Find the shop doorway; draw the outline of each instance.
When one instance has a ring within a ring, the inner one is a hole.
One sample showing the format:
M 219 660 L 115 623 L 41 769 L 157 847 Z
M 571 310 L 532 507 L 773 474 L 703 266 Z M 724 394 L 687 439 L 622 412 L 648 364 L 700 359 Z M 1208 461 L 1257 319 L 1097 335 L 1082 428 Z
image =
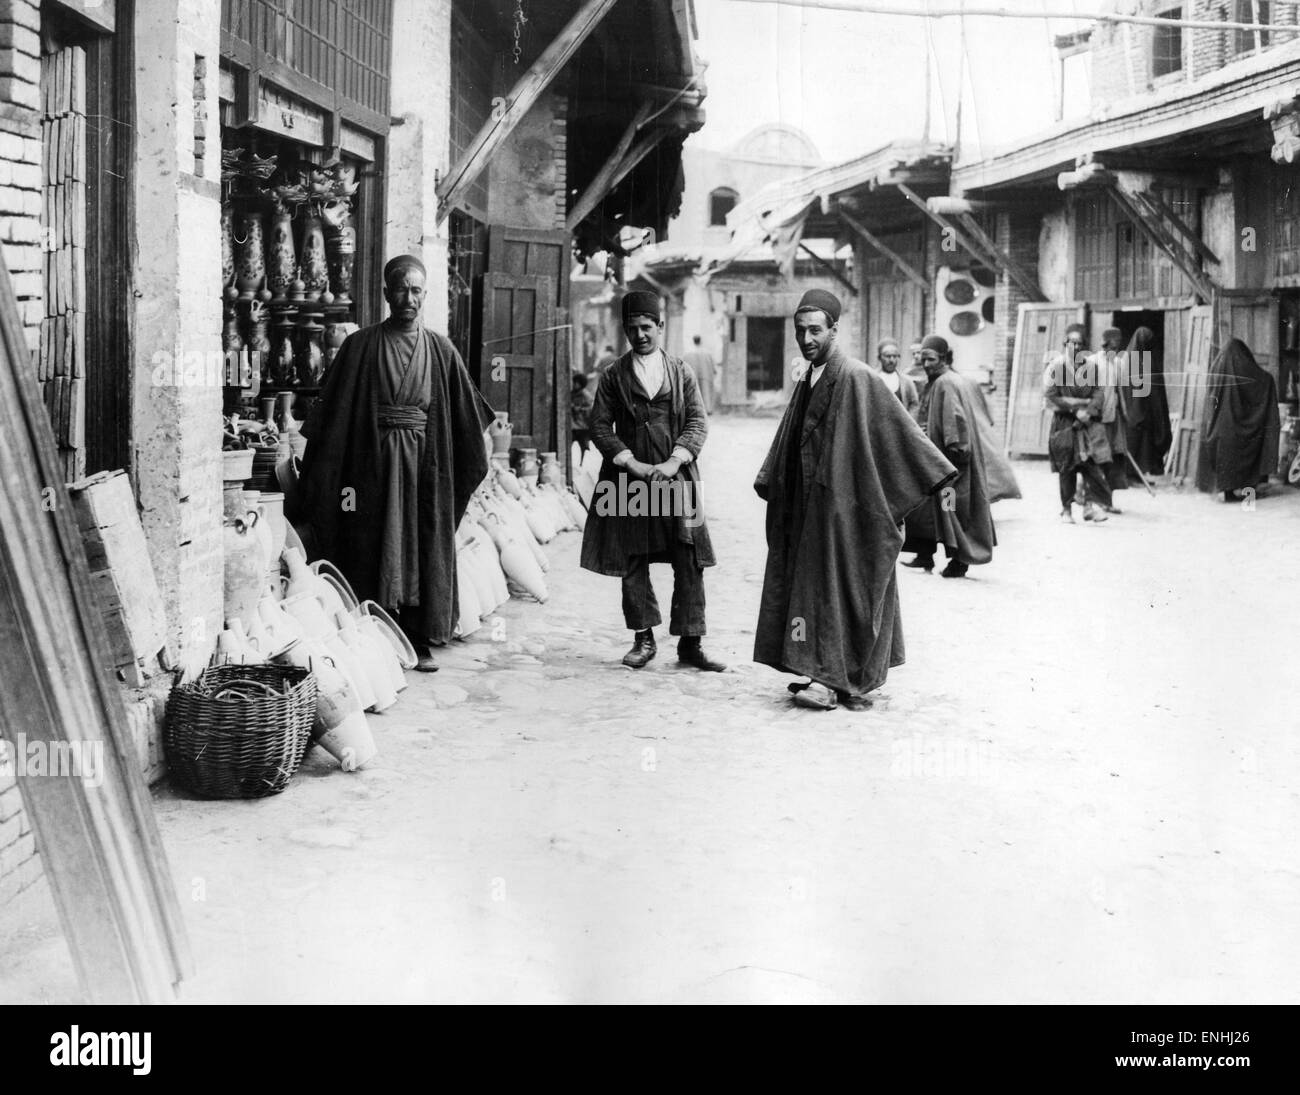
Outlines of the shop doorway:
M 782 317 L 752 317 L 747 318 L 747 391 L 781 391 L 784 385 L 784 343 L 786 320 Z

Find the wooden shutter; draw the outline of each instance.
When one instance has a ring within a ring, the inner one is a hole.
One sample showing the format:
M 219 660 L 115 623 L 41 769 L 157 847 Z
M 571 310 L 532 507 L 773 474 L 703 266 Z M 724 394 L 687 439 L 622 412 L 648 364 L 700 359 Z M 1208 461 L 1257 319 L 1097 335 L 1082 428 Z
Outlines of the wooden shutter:
M 1222 348 L 1232 338 L 1238 338 L 1249 347 L 1260 367 L 1271 373 L 1277 382 L 1279 373 L 1278 348 L 1279 327 L 1278 302 L 1276 295 L 1255 289 L 1221 290 L 1216 296 L 1216 326 L 1215 351 Z
M 1168 366 L 1172 355 L 1166 354 L 1165 382 L 1171 417 L 1172 441 L 1166 464 L 1166 472 L 1176 481 L 1195 476 L 1205 396 L 1206 379 L 1212 351 L 1213 309 L 1212 305 L 1201 305 L 1190 310 L 1187 343 L 1176 371 L 1171 371 Z
M 554 280 L 545 276 L 515 275 L 493 271 L 484 275 L 482 283 L 483 324 L 479 368 L 479 387 L 495 411 L 508 411 L 513 430 L 512 446 L 550 451 L 553 426 L 551 420 L 555 332 L 553 318 Z
M 1087 305 L 1079 302 L 1063 303 L 1026 303 L 1020 305 L 1013 360 L 1006 441 L 1006 449 L 1011 454 L 1046 455 L 1051 414 L 1044 405 L 1043 370 L 1052 354 L 1061 350 L 1067 325 L 1085 322 Z

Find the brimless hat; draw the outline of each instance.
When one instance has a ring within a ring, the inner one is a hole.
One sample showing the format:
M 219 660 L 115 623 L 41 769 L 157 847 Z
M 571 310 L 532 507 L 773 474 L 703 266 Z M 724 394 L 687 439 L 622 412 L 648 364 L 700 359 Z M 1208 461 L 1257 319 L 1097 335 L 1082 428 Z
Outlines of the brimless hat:
M 832 324 L 837 323 L 842 311 L 842 304 L 835 295 L 823 289 L 811 289 L 804 293 L 796 309 L 796 314 L 810 310 L 819 310 L 824 312 Z
M 623 324 L 627 324 L 633 315 L 645 315 L 653 317 L 658 322 L 661 318 L 661 304 L 660 299 L 656 294 L 641 290 L 633 290 L 625 294 L 621 300 L 621 316 Z

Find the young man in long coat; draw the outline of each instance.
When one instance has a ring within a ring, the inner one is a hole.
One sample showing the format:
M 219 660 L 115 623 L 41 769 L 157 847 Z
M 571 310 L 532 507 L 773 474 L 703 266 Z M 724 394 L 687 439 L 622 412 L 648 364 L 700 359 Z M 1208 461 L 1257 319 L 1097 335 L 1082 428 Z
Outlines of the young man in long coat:
M 1081 324 L 1071 324 L 1066 330 L 1064 352 L 1054 355 L 1044 373 L 1045 404 L 1054 413 L 1049 429 L 1049 455 L 1051 470 L 1058 474 L 1062 522 L 1073 523 L 1072 505 L 1076 492 L 1076 478 L 1083 477 L 1084 517 L 1086 521 L 1101 522 L 1107 519 L 1105 509 L 1113 504 L 1105 469 L 1113 458 L 1102 419 L 1104 394 L 1097 380 L 1095 366 L 1084 357 L 1085 330 Z
M 991 513 L 988 462 L 981 431 L 982 400 L 972 382 L 951 370 L 951 350 L 943 337 L 931 334 L 922 341 L 922 361 L 929 379 L 918 420 L 929 439 L 960 472 L 956 480 L 907 519 L 905 550 L 915 551 L 915 559 L 903 565 L 931 571 L 938 544 L 943 543 L 949 560 L 941 574 L 946 578 L 964 577 L 970 566 L 990 563 L 996 535 Z
M 632 290 L 621 301 L 622 324 L 631 349 L 601 373 L 589 420 L 591 440 L 605 458 L 588 513 L 581 554 L 582 568 L 622 579 L 622 606 L 626 626 L 634 632 L 632 646 L 622 660 L 631 669 L 642 669 L 658 652 L 653 630 L 663 622 L 650 577 L 651 562 L 670 563 L 674 578 L 669 631 L 678 637 L 678 661 L 703 671 L 722 671 L 726 666 L 706 656 L 700 641 L 706 630 L 703 570 L 716 563 L 700 502 L 698 458 L 708 433 L 706 411 L 693 371 L 680 359 L 665 354 L 659 347 L 664 325 L 657 295 Z
M 810 290 L 801 300 L 794 318 L 796 340 L 809 369 L 799 380 L 754 487 L 767 504 L 766 525 L 768 552 L 753 660 L 811 680 L 788 686 L 799 704 L 820 709 L 868 706 L 866 694 L 884 683 L 889 668 L 903 664 L 905 654 L 898 598 L 896 563 L 903 538 L 901 526 L 905 518 L 958 473 L 930 442 L 873 368 L 844 354 L 837 344 L 840 301 L 825 290 Z
M 418 650 L 421 671 L 437 669 L 430 647 L 443 644 L 453 635 L 457 603 L 454 535 L 471 495 L 488 473 L 483 434 L 493 412 L 474 385 L 455 347 L 443 336 L 426 329 L 419 319 L 424 299 L 425 269 L 418 259 L 407 255 L 392 259 L 384 268 L 385 294 L 391 313 L 387 320 L 354 332 L 343 342 L 326 375 L 323 391 L 302 432 L 309 438 L 299 488 L 298 521 L 311 558 L 326 558 L 339 567 L 359 597 L 374 600 L 395 616 Z
M 895 394 L 909 414 L 916 418 L 920 399 L 916 386 L 910 378 L 899 370 L 901 359 L 901 349 L 895 340 L 886 338 L 880 341 L 877 348 L 878 371 L 887 386 Z

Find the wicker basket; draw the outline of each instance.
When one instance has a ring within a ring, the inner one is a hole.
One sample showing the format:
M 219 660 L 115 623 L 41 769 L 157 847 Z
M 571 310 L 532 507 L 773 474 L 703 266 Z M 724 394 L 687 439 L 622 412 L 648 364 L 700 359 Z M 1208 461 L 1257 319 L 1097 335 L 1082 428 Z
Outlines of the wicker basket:
M 308 670 L 291 666 L 234 664 L 207 668 L 196 681 L 176 686 L 168 697 L 163 744 L 173 780 L 191 792 L 204 798 L 255 798 L 281 793 L 295 774 L 308 747 L 316 703 L 316 680 Z

